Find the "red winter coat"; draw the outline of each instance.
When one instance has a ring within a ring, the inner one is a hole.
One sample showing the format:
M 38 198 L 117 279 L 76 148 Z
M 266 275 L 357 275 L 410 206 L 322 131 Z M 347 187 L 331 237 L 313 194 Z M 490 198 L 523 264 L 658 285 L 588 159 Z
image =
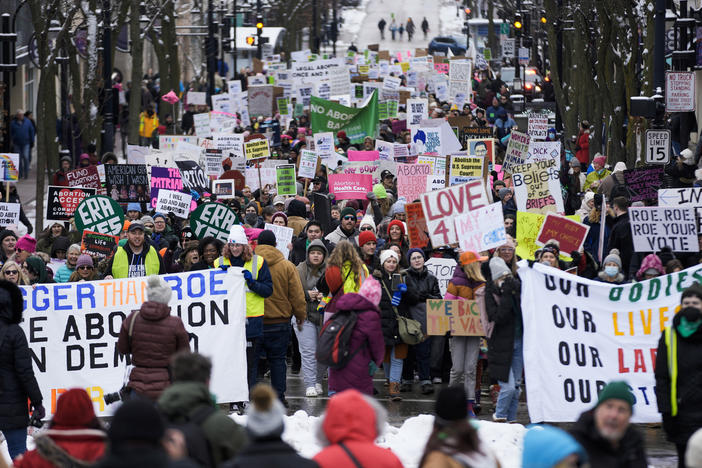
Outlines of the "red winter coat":
M 376 411 L 366 400 L 362 394 L 354 390 L 347 390 L 332 397 L 329 401 L 325 417 L 322 423 L 322 430 L 330 444 L 316 455 L 313 459 L 323 468 L 356 468 L 355 464 L 344 450 L 338 444 L 342 441 L 346 447 L 357 459 L 361 466 L 377 468 L 403 468 L 402 462 L 389 450 L 375 445 L 374 441 L 378 435 L 377 428 L 379 424 Z M 381 425 L 386 422 L 380 421 Z
M 584 164 L 589 164 L 590 155 L 589 152 L 589 143 L 590 131 L 582 131 L 578 138 L 577 147 L 579 148 L 576 153 L 576 157 L 578 161 Z
M 66 455 L 83 462 L 93 463 L 104 455 L 106 434 L 102 431 L 97 429 L 77 428 L 62 428 L 54 427 L 35 438 L 36 448 L 28 452 L 14 460 L 14 468 L 57 468 L 67 465 L 63 461 Z
M 164 304 L 148 301 L 142 304 L 139 314 L 134 318 L 136 312 L 132 312 L 122 324 L 118 341 L 118 349 L 121 354 L 131 353 L 132 363 L 135 367 L 131 372 L 128 386 L 139 394 L 155 401 L 170 383 L 169 371 L 168 367 L 172 355 L 179 351 L 189 349 L 189 338 L 182 321 L 179 317 L 170 315 L 170 307 Z M 135 320 L 131 341 L 131 350 L 129 343 L 129 325 Z

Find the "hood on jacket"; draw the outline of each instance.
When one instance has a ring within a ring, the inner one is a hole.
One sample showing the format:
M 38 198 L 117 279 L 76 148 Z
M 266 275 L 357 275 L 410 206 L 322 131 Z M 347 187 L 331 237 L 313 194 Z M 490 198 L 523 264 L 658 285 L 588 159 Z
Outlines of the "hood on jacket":
M 29 268 L 30 268 L 36 273 L 38 277 L 33 283 L 45 283 L 47 280 L 47 268 L 45 263 L 40 257 L 32 255 L 25 260 L 25 262 Z
M 168 305 L 156 302 L 150 301 L 146 301 L 141 305 L 140 312 L 140 316 L 146 320 L 153 321 L 158 321 L 163 319 L 170 315 L 170 308 Z
M 51 258 L 56 258 L 56 251 L 63 250 L 67 252 L 68 248 L 71 244 L 70 239 L 67 237 L 62 235 L 57 237 L 56 237 L 52 244 L 50 254 Z
M 172 421 L 182 420 L 192 409 L 202 405 L 212 405 L 213 403 L 209 390 L 206 384 L 194 381 L 180 381 L 174 383 L 165 390 L 159 398 L 158 403 L 159 410 L 163 413 L 167 420 Z
M 584 461 L 587 457 L 584 450 L 578 442 L 569 434 L 563 430 L 552 426 L 546 426 L 534 425 L 524 434 L 524 446 L 522 456 L 522 466 L 525 468 L 534 468 L 553 467 L 569 455 L 576 453 L 579 455 L 580 459 Z
M 0 319 L 1 319 L 11 324 L 18 324 L 22 321 L 23 305 L 23 297 L 21 291 L 17 285 L 6 280 L 0 280 Z
M 301 200 L 292 199 L 287 209 L 287 217 L 296 216 L 303 218 L 306 218 L 307 215 L 306 210 L 306 206 Z
M 379 312 L 378 307 L 365 297 L 356 293 L 346 293 L 340 297 L 336 304 L 337 308 L 343 310 L 352 310 L 357 311 L 374 310 Z
M 285 260 L 282 254 L 276 247 L 267 245 L 258 245 L 255 249 L 255 253 L 262 256 L 266 261 L 270 267 L 271 267 Z
M 382 433 L 382 429 L 385 423 L 386 415 L 384 408 L 372 398 L 364 396 L 356 390 L 351 389 L 340 392 L 330 399 L 325 413 L 318 428 L 317 438 L 325 445 L 349 441 L 355 441 L 371 443 Z
M 316 247 L 322 249 L 324 254 L 324 259 L 326 259 L 328 255 L 328 251 L 325 244 L 324 243 L 321 239 L 315 239 L 310 242 L 306 249 L 306 253 L 310 253 L 309 252 L 312 247 Z

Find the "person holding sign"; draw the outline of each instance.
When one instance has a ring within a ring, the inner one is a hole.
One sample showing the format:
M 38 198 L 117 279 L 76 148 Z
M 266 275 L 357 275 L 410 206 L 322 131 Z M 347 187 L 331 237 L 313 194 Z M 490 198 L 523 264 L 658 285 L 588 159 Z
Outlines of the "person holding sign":
M 468 413 L 470 417 L 475 417 L 474 407 L 476 399 L 476 369 L 480 348 L 480 336 L 453 336 L 450 340 L 450 347 L 452 359 L 452 367 L 450 375 L 450 387 L 463 382 L 468 398 Z M 481 272 L 480 263 L 486 261 L 488 257 L 482 257 L 474 252 L 468 251 L 462 253 L 459 258 L 460 268 L 456 268 L 453 276 L 448 285 L 444 300 L 475 300 L 478 304 L 481 314 L 481 320 L 485 313 L 485 305 L 484 301 L 485 289 L 485 280 Z
M 153 246 L 145 243 L 145 234 L 144 225 L 139 221 L 132 221 L 127 230 L 127 243 L 122 246 L 118 246 L 114 256 L 110 259 L 106 269 L 105 279 L 112 279 L 140 277 L 166 273 L 162 258 Z

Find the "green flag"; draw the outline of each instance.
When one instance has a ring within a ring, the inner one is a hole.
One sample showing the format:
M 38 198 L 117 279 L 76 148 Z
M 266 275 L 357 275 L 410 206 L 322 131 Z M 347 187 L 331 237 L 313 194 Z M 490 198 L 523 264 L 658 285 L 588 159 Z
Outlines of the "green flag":
M 352 144 L 362 143 L 366 135 L 375 138 L 378 128 L 378 105 L 377 90 L 374 90 L 371 97 L 364 106 L 357 108 L 346 107 L 340 104 L 312 96 L 310 103 L 311 116 L 310 120 L 313 133 L 345 131 Z

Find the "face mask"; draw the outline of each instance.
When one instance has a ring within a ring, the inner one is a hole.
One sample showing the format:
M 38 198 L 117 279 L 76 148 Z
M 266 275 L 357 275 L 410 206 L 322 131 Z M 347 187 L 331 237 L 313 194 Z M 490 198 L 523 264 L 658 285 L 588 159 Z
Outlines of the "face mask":
M 680 335 L 684 338 L 688 338 L 697 331 L 702 323 L 702 319 L 698 319 L 694 321 L 690 321 L 685 317 L 683 316 L 680 321 L 679 325 L 677 326 L 677 330 Z
M 246 224 L 248 224 L 252 226 L 256 224 L 258 220 L 258 216 L 254 213 L 247 213 L 245 216 L 245 220 Z
M 619 272 L 619 268 L 616 266 L 605 266 L 604 271 L 607 276 L 612 277 L 616 276 Z
M 604 173 L 605 169 L 604 168 L 598 171 L 596 172 L 600 175 L 602 175 Z
M 542 259 L 541 264 L 549 266 L 552 266 L 551 262 L 548 260 L 543 260 Z

